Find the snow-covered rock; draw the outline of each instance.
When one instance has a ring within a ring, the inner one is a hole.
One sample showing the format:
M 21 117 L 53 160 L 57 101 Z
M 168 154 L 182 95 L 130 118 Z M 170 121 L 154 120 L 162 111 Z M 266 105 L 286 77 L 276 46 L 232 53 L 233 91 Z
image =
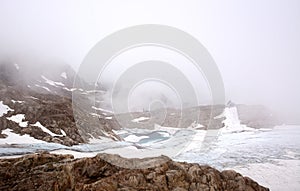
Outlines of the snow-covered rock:
M 0 144 L 25 144 L 42 143 L 47 143 L 41 140 L 36 139 L 26 134 L 25 135 L 21 135 L 14 133 L 12 129 L 6 129 L 2 131 L 2 133 L 7 135 L 7 137 L 5 138 L 1 138 L 0 140 Z

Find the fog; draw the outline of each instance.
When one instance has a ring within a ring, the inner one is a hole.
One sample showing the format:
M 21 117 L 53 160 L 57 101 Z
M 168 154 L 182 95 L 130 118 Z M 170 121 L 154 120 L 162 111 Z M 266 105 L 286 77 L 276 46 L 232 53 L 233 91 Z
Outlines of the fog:
M 281 1 L 277 0 L 269 0 L 263 1 L 255 0 L 241 1 L 237 0 L 221 1 L 205 1 L 193 0 L 189 1 L 169 0 L 161 1 L 157 0 L 147 1 L 132 0 L 124 1 L 120 0 L 102 1 L 34 1 L 0 0 L 0 59 L 25 57 L 29 55 L 37 56 L 41 60 L 50 60 L 70 64 L 76 71 L 88 52 L 99 40 L 120 29 L 139 24 L 159 24 L 172 26 L 180 29 L 194 36 L 203 44 L 214 59 L 219 69 L 223 79 L 227 101 L 231 100 L 237 103 L 250 104 L 262 104 L 267 106 L 284 117 L 289 117 L 294 121 L 300 117 L 300 81 L 299 77 L 300 67 L 300 2 L 296 0 Z M 122 71 L 122 67 L 116 67 L 109 69 L 103 79 L 107 85 L 113 82 Z M 134 57 L 126 55 L 123 62 L 130 65 L 133 60 L 142 60 L 149 56 L 144 49 L 143 54 L 138 54 Z M 180 67 L 194 83 L 200 83 L 192 69 Z M 207 95 L 207 90 L 199 89 L 198 96 L 203 97 L 201 104 L 210 103 L 208 99 L 200 93 Z M 179 65 L 179 57 L 175 54 L 166 56 L 170 62 Z M 49 64 L 49 61 L 41 62 L 37 64 Z M 142 100 L 131 100 L 141 104 Z M 135 97 L 142 94 L 138 90 Z

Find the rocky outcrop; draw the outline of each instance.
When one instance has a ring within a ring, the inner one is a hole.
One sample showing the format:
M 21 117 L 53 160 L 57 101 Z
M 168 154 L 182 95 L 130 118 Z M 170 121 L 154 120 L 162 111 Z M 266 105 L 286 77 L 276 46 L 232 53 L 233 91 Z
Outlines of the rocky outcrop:
M 142 112 L 124 113 L 116 115 L 116 119 L 117 118 L 122 122 L 123 122 L 125 127 L 130 128 L 139 128 L 150 129 L 154 128 L 155 124 L 158 124 L 162 126 L 169 127 L 185 128 L 189 127 L 193 124 L 201 124 L 202 126 L 201 128 L 199 127 L 198 129 L 218 129 L 223 127 L 222 121 L 225 119 L 223 117 L 219 118 L 214 117 L 221 115 L 225 107 L 224 105 L 210 105 L 206 106 L 202 106 L 179 109 L 159 109 L 151 112 Z M 132 121 L 133 118 L 145 117 L 150 118 L 151 116 L 151 120 L 148 124 L 146 119 L 143 123 L 137 123 Z
M 19 158 L 5 159 L 0 159 L 0 190 L 95 190 L 104 190 L 108 191 L 119 190 L 174 190 L 178 191 L 191 190 L 200 190 L 215 191 L 219 190 L 236 191 L 267 191 L 268 189 L 259 185 L 257 182 L 234 171 L 229 170 L 221 172 L 208 166 L 204 166 L 180 162 L 175 162 L 165 157 L 138 159 L 124 159 L 117 155 L 100 154 L 92 158 L 74 159 L 72 155 L 57 155 L 46 153 L 41 153 L 24 156 Z M 149 161 L 155 164 L 155 160 L 166 160 L 162 163 L 158 163 L 151 167 L 139 169 L 118 167 L 106 161 L 109 157 L 112 161 L 117 161 L 121 166 L 125 163 L 134 164 L 138 162 L 140 165 L 149 164 Z
M 93 93 L 85 90 L 77 89 L 72 87 L 75 75 L 75 73 L 70 66 L 57 64 L 42 66 L 25 65 L 9 63 L 0 63 L 0 101 L 11 109 L 8 113 L 0 116 L 0 138 L 4 138 L 7 136 L 1 132 L 6 129 L 12 129 L 14 133 L 22 135 L 26 134 L 43 141 L 57 143 L 69 146 L 81 143 L 88 142 L 89 138 L 96 137 L 96 138 L 107 137 L 114 139 L 121 139 L 111 130 L 119 128 L 116 121 L 112 116 L 110 120 L 105 120 L 106 115 L 100 112 L 97 112 L 91 108 L 81 110 L 77 110 L 77 117 L 80 117 L 80 122 L 75 120 L 72 102 L 72 94 L 75 92 L 85 100 L 89 101 L 89 94 L 93 97 Z M 23 122 L 27 122 L 28 125 L 22 127 L 16 122 L 8 118 L 17 115 L 24 115 Z M 50 131 L 59 136 L 54 136 L 44 131 L 39 127 L 33 124 L 39 123 Z

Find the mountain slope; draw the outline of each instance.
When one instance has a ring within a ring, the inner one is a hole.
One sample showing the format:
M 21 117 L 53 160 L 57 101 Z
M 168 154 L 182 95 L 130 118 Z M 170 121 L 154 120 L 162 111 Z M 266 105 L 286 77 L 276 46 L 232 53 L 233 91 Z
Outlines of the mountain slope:
M 106 115 L 100 114 L 94 115 L 90 112 L 84 110 L 80 111 L 80 115 L 85 123 L 76 124 L 74 117 L 72 102 L 72 95 L 73 91 L 78 91 L 80 96 L 81 94 L 84 100 L 90 92 L 73 88 L 73 84 L 75 73 L 70 66 L 57 64 L 46 66 L 34 66 L 26 64 L 0 63 L 0 100 L 3 106 L 11 108 L 9 111 L 0 115 L 0 130 L 11 129 L 16 133 L 23 135 L 27 134 L 37 139 L 49 142 L 53 142 L 67 145 L 71 145 L 88 142 L 89 138 L 102 136 L 114 139 L 119 139 L 112 131 L 113 128 L 118 128 L 114 120 L 105 120 Z M 0 137 L 6 137 L 2 133 Z M 94 119 L 85 121 L 83 119 Z

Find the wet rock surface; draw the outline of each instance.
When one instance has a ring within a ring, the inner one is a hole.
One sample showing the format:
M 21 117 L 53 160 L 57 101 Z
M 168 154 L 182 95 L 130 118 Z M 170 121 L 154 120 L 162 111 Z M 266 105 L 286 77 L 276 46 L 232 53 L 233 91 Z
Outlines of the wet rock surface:
M 219 190 L 252 191 L 264 191 L 270 190 L 262 186 L 248 177 L 244 177 L 240 174 L 234 171 L 228 170 L 221 172 L 208 166 L 204 166 L 180 162 L 175 162 L 163 156 L 162 157 L 141 159 L 124 159 L 117 155 L 101 154 L 91 158 L 74 159 L 72 155 L 57 155 L 46 153 L 40 153 L 25 156 L 18 158 L 4 159 L 0 159 L 0 190 L 105 190 L 109 191 L 118 190 L 175 190 L 179 191 L 190 190 L 200 190 L 215 191 Z M 145 168 L 127 168 L 121 167 L 125 163 L 133 164 L 137 163 L 141 166 L 145 165 Z M 110 160 L 116 162 L 121 165 L 116 166 L 108 162 Z M 151 163 L 151 167 L 146 167 Z

